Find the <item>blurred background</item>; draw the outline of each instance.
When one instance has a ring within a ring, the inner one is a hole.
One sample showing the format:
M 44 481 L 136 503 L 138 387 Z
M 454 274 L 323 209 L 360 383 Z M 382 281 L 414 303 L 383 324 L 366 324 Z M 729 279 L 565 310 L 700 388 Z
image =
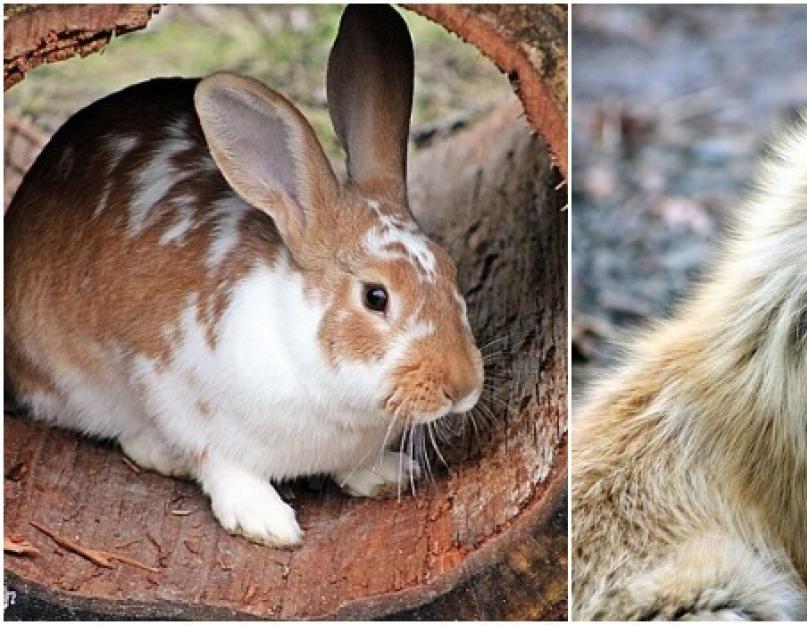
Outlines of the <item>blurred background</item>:
M 330 157 L 342 157 L 327 113 L 325 79 L 327 58 L 343 8 L 339 5 L 164 5 L 145 30 L 119 37 L 100 53 L 42 66 L 28 73 L 25 79 L 5 94 L 6 158 L 14 163 L 27 160 L 25 154 L 14 154 L 14 142 L 9 140 L 9 122 L 33 138 L 50 136 L 71 114 L 95 100 L 131 84 L 159 76 L 200 76 L 224 69 L 254 76 L 290 98 L 311 122 Z M 484 116 L 501 101 L 515 98 L 506 78 L 472 46 L 466 44 L 441 27 L 407 10 L 400 10 L 412 33 L 415 48 L 416 76 L 412 134 L 415 149 L 422 149 L 437 139 L 457 131 Z M 24 150 L 22 137 L 18 151 Z
M 572 85 L 572 197 L 573 397 L 578 397 L 595 370 L 612 362 L 616 353 L 612 345 L 648 320 L 666 316 L 706 270 L 727 217 L 743 198 L 766 143 L 807 104 L 807 6 L 573 6 Z

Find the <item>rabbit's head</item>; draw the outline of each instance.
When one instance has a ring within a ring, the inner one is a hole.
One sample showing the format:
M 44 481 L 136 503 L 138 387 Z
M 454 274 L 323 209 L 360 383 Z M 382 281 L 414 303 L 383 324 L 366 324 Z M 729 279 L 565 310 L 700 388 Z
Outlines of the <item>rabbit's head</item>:
M 346 9 L 328 65 L 328 101 L 335 130 L 348 155 L 348 182 L 339 184 L 311 126 L 288 100 L 257 81 L 232 74 L 218 73 L 199 82 L 194 101 L 212 156 L 232 188 L 248 203 L 272 217 L 289 252 L 291 265 L 302 274 L 308 296 L 321 311 L 317 332 L 317 343 L 343 394 L 352 395 L 356 405 L 410 422 L 427 422 L 449 413 L 470 410 L 480 396 L 483 379 L 482 360 L 468 324 L 465 303 L 456 285 L 456 268 L 445 251 L 421 233 L 408 208 L 406 184 L 406 156 L 412 98 L 413 64 L 412 44 L 402 18 L 390 7 L 366 5 Z

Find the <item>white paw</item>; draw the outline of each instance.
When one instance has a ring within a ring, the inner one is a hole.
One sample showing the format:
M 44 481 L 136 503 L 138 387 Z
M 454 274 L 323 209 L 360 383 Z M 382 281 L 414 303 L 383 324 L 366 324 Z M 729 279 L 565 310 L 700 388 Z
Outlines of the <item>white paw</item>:
M 119 441 L 124 454 L 140 467 L 147 470 L 152 470 L 167 476 L 182 477 L 191 475 L 191 464 L 188 459 L 161 440 L 158 434 L 145 430 L 133 436 L 122 436 Z
M 267 485 L 266 489 L 253 489 L 248 491 L 238 488 L 236 492 L 220 495 L 212 500 L 212 511 L 221 524 L 228 532 L 242 535 L 255 542 L 277 547 L 289 547 L 298 545 L 302 542 L 303 533 L 296 520 L 294 510 L 279 498 L 271 486 Z
M 296 520 L 294 510 L 283 501 L 269 482 L 241 468 L 228 463 L 221 462 L 212 464 L 208 461 L 201 477 L 203 487 L 210 497 L 213 514 L 227 531 L 234 534 L 240 534 L 252 541 L 271 546 L 284 548 L 299 545 L 303 537 L 303 533 Z
M 405 454 L 385 450 L 377 462 L 369 466 L 359 467 L 353 470 L 334 474 L 334 479 L 345 492 L 353 496 L 362 497 L 386 497 L 396 495 L 407 490 L 412 482 L 419 479 L 421 471 L 419 465 Z

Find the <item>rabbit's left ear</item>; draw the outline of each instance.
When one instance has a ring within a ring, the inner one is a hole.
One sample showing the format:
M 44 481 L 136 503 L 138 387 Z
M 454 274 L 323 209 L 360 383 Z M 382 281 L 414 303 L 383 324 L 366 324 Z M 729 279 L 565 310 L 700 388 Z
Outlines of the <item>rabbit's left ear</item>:
M 333 208 L 339 187 L 328 160 L 311 126 L 290 102 L 258 81 L 242 76 L 222 72 L 201 80 L 194 93 L 195 107 L 212 156 L 230 186 L 248 203 L 272 217 L 285 243 L 292 253 L 299 256 L 312 239 L 312 232 L 333 217 Z
M 397 12 L 388 5 L 349 5 L 342 16 L 337 37 L 329 58 L 327 78 L 327 90 L 330 114 L 337 136 L 348 154 L 348 173 L 352 181 L 368 195 L 383 196 L 403 205 L 407 204 L 406 178 L 407 147 L 413 91 L 414 59 L 412 43 L 406 24 Z

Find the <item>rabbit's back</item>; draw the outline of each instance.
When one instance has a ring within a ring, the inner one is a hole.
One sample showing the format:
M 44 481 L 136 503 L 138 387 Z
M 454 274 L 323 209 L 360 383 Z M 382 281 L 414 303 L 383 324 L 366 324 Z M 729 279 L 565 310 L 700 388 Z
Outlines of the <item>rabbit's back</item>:
M 95 103 L 73 116 L 56 134 L 37 159 L 14 198 L 5 220 L 5 294 L 7 374 L 15 392 L 25 394 L 50 390 L 56 377 L 70 371 L 86 380 L 97 378 L 105 389 L 110 386 L 109 376 L 127 369 L 139 355 L 158 362 L 170 359 L 172 326 L 192 301 L 210 342 L 215 342 L 215 324 L 230 298 L 232 285 L 260 260 L 271 264 L 279 252 L 279 239 L 271 219 L 240 200 L 229 187 L 210 156 L 193 104 L 194 79 L 158 79 L 130 87 Z

